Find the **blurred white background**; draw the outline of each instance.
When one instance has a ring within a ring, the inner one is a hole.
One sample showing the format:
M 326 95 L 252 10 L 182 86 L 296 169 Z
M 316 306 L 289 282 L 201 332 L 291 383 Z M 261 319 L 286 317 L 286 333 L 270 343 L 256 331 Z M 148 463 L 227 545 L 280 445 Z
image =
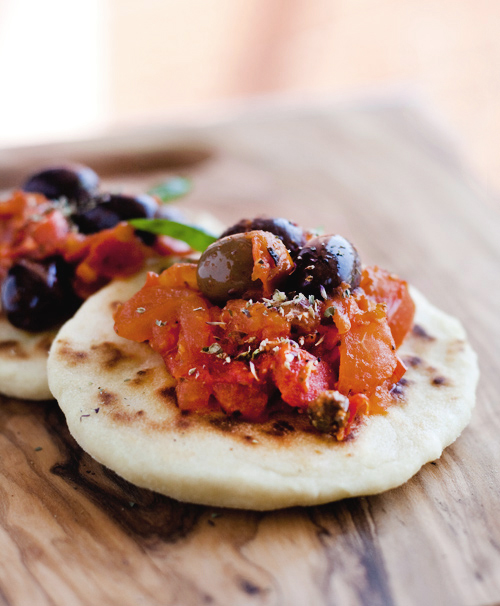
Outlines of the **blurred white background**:
M 4 147 L 91 136 L 105 128 L 164 121 L 195 111 L 202 114 L 207 107 L 228 100 L 274 93 L 304 97 L 317 95 L 356 96 L 386 87 L 410 87 L 428 101 L 458 134 L 466 154 L 485 182 L 500 188 L 500 156 L 497 151 L 500 134 L 500 1 L 489 0 L 181 0 L 0 0 L 0 147 Z
M 0 0 L 0 146 L 35 143 L 84 135 L 88 129 L 94 130 L 107 124 L 110 119 L 110 40 L 107 36 L 109 26 L 108 3 L 101 0 Z

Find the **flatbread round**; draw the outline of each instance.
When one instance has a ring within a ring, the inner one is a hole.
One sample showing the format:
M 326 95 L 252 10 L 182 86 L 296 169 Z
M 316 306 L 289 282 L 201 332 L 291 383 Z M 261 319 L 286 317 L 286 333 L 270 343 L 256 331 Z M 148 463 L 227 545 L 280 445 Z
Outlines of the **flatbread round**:
M 0 393 L 12 397 L 33 400 L 47 400 L 53 398 L 48 386 L 47 371 L 48 352 L 57 330 L 32 333 L 21 330 L 11 325 L 0 310 Z
M 182 415 L 175 403 L 174 381 L 165 368 L 162 358 L 145 344 L 138 344 L 118 337 L 113 330 L 112 314 L 118 302 L 125 301 L 142 286 L 144 276 L 127 281 L 115 282 L 88 300 L 72 320 L 64 325 L 51 349 L 48 366 L 50 387 L 66 416 L 70 431 L 82 447 L 96 459 L 136 485 L 154 490 L 180 500 L 210 505 L 265 510 L 291 506 L 319 504 L 350 496 L 374 494 L 401 485 L 419 470 L 422 465 L 439 457 L 445 447 L 456 439 L 468 422 L 474 403 L 478 371 L 476 358 L 458 321 L 435 308 L 416 291 L 412 291 L 417 306 L 416 327 L 399 352 L 410 368 L 397 388 L 399 402 L 391 406 L 387 414 L 370 416 L 346 443 L 315 433 L 300 414 L 290 413 L 261 424 L 243 422 L 219 415 L 205 417 L 194 414 Z

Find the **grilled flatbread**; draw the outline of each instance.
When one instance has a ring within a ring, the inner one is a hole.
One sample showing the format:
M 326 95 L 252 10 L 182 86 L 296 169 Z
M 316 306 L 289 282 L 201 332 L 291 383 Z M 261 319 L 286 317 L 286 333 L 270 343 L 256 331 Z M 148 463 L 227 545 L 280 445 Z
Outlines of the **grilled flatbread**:
M 53 397 L 49 389 L 47 378 L 47 364 L 48 352 L 57 330 L 38 333 L 31 333 L 23 331 L 11 325 L 0 311 L 0 393 L 8 396 L 32 400 L 47 400 Z
M 25 331 L 13 326 L 7 319 L 0 309 L 0 394 L 17 398 L 36 401 L 51 400 L 53 396 L 49 388 L 47 373 L 47 363 L 49 351 L 53 341 L 60 327 L 50 330 L 34 333 Z M 156 270 L 165 266 L 167 262 L 160 262 L 156 259 L 149 264 L 150 269 Z
M 58 334 L 50 353 L 48 368 L 50 388 L 65 414 L 71 432 L 80 445 L 97 460 L 136 485 L 154 490 L 180 500 L 216 506 L 266 510 L 291 506 L 319 504 L 347 497 L 378 493 L 402 484 L 415 474 L 422 465 L 439 457 L 444 449 L 457 438 L 468 422 L 474 405 L 478 370 L 476 357 L 459 322 L 432 306 L 419 292 L 411 291 L 417 307 L 415 328 L 399 351 L 409 368 L 404 378 L 397 387 L 398 402 L 391 406 L 387 414 L 370 416 L 345 442 L 337 442 L 333 437 L 316 433 L 304 419 L 304 414 L 284 413 L 262 424 L 238 421 L 221 413 L 208 416 L 181 414 L 175 403 L 174 380 L 168 373 L 161 357 L 147 346 L 120 338 L 114 333 L 112 314 L 118 303 L 126 300 L 142 286 L 144 275 L 125 281 L 117 281 L 90 298 Z

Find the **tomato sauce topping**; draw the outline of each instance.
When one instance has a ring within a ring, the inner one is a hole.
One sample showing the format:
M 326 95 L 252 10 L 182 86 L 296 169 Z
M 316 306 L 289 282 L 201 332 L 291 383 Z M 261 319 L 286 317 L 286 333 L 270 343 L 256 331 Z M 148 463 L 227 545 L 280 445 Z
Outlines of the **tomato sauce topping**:
M 145 286 L 115 312 L 115 330 L 120 336 L 139 342 L 146 342 L 162 356 L 169 371 L 177 381 L 176 394 L 180 410 L 202 412 L 222 411 L 255 422 L 267 419 L 278 392 L 284 405 L 310 415 L 312 426 L 343 441 L 359 420 L 369 414 L 384 413 L 393 400 L 390 392 L 406 370 L 396 351 L 413 322 L 414 305 L 404 281 L 375 267 L 363 268 L 358 287 L 344 281 L 328 293 L 323 289 L 320 297 L 276 290 L 271 295 L 265 283 L 270 272 L 259 273 L 267 254 L 266 266 L 270 265 L 268 247 L 261 248 L 265 239 L 245 234 L 245 238 L 252 237 L 254 270 L 250 278 L 252 285 L 248 292 L 255 294 L 256 282 L 262 275 L 261 296 L 253 300 L 241 295 L 241 290 L 232 298 L 228 287 L 225 303 L 220 301 L 221 284 L 208 286 L 208 296 L 200 289 L 199 268 L 204 262 L 175 264 L 159 275 L 149 272 Z M 278 273 L 289 274 L 289 258 L 283 257 L 282 266 L 277 259 Z M 237 253 L 248 255 L 246 244 Z M 242 267 L 248 267 L 248 258 L 244 257 Z M 227 251 L 224 243 L 218 250 Z
M 75 300 L 85 299 L 116 277 L 124 277 L 132 275 L 143 268 L 147 259 L 153 256 L 182 255 L 192 251 L 184 242 L 163 236 L 153 237 L 151 245 L 145 245 L 134 228 L 126 222 L 117 220 L 113 227 L 88 234 L 80 233 L 69 217 L 71 206 L 54 200 L 49 200 L 42 194 L 16 191 L 7 199 L 0 202 L 0 286 L 5 286 L 2 290 L 2 303 L 8 319 L 17 327 L 33 331 L 48 329 L 47 309 L 56 308 L 60 311 L 51 320 L 54 325 L 66 319 L 75 310 Z M 42 300 L 39 312 L 32 313 L 35 302 Z M 154 199 L 152 204 L 159 206 Z

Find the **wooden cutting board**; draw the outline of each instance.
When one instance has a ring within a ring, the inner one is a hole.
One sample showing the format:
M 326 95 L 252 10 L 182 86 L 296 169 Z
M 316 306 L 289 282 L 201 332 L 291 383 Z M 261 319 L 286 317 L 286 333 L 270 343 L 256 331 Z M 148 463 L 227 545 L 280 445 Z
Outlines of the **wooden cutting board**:
M 483 605 L 500 601 L 500 372 L 500 217 L 494 201 L 486 197 L 440 130 L 417 107 L 399 104 L 334 108 L 325 104 L 306 107 L 259 106 L 219 121 L 190 128 L 168 127 L 113 136 L 102 140 L 0 152 L 0 187 L 14 185 L 29 172 L 53 159 L 70 158 L 88 163 L 107 177 L 109 185 L 142 189 L 173 173 L 192 176 L 195 190 L 181 203 L 188 211 L 208 210 L 225 223 L 264 212 L 343 234 L 357 245 L 365 262 L 381 265 L 403 275 L 443 309 L 461 318 L 480 357 L 482 376 L 473 421 L 454 445 L 404 486 L 378 496 L 351 499 L 318 507 L 259 513 L 186 505 L 131 485 L 92 460 L 72 441 L 56 402 L 34 403 L 4 399 L 0 403 L 0 603 L 11 605 L 55 605 L 139 604 L 380 605 L 396 604 Z

